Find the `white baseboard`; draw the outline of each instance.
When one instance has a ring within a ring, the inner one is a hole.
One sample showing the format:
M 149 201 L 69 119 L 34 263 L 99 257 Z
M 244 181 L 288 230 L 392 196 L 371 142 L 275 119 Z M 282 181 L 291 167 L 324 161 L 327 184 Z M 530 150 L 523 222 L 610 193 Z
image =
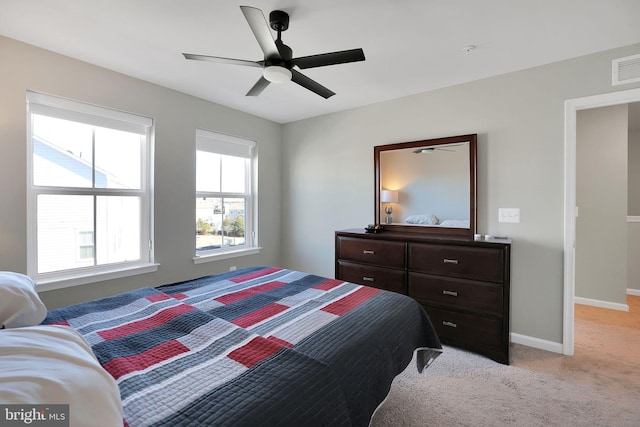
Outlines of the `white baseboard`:
M 510 336 L 511 342 L 518 344 L 540 349 L 551 352 L 563 354 L 563 344 L 528 336 L 515 333 L 511 333 Z
M 629 307 L 627 304 L 615 303 L 611 302 L 592 299 L 580 297 L 574 297 L 574 303 L 603 308 L 611 309 L 629 312 Z
M 640 296 L 640 289 L 635 289 L 627 288 L 627 292 L 626 290 L 627 295 L 629 295 Z

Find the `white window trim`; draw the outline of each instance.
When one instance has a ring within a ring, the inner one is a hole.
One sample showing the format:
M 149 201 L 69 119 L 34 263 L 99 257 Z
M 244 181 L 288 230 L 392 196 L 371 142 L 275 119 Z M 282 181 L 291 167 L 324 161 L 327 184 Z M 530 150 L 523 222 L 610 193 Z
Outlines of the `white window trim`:
M 223 248 L 196 253 L 193 259 L 194 264 L 198 264 L 256 254 L 260 252 L 261 248 L 258 243 L 257 230 L 258 213 L 257 204 L 257 175 L 256 142 L 251 140 L 202 129 L 196 129 L 196 150 L 248 158 L 251 162 L 251 179 L 247 180 L 249 187 L 246 210 L 251 212 L 251 220 L 245 222 L 245 238 L 246 246 L 242 248 Z
M 198 264 L 227 259 L 256 254 L 258 254 L 262 248 L 258 246 L 254 247 L 240 249 L 228 250 L 224 252 L 216 253 L 211 253 L 200 255 L 196 255 L 193 259 L 194 264 Z
M 69 287 L 125 277 L 157 271 L 159 264 L 154 263 L 154 223 L 153 180 L 154 122 L 152 118 L 73 100 L 58 97 L 27 90 L 27 255 L 27 273 L 36 283 L 38 292 Z M 33 142 L 31 119 L 33 113 L 58 117 L 98 126 L 114 128 L 146 134 L 143 149 L 145 156 L 142 164 L 141 213 L 141 260 L 137 262 L 117 263 L 104 266 L 39 274 L 37 270 L 37 237 L 36 233 L 37 213 L 37 192 L 33 187 Z
M 156 263 L 147 263 L 145 264 L 138 264 L 134 266 L 126 266 L 114 267 L 102 272 L 94 271 L 82 274 L 74 274 L 70 273 L 64 276 L 58 275 L 54 278 L 37 280 L 37 291 L 39 292 L 65 288 L 98 282 L 126 277 L 154 272 L 158 270 L 160 264 Z

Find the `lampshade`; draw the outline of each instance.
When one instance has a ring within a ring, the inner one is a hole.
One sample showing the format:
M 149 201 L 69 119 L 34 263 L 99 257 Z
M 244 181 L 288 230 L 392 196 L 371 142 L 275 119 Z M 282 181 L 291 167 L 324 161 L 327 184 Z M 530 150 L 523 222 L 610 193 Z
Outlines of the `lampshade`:
M 380 202 L 385 203 L 392 203 L 390 202 L 397 203 L 398 201 L 398 191 L 396 190 L 382 190 L 381 193 L 380 198 Z
M 270 82 L 275 83 L 284 83 L 291 80 L 292 76 L 292 72 L 288 69 L 284 67 L 280 66 L 268 66 L 263 69 L 263 77 Z

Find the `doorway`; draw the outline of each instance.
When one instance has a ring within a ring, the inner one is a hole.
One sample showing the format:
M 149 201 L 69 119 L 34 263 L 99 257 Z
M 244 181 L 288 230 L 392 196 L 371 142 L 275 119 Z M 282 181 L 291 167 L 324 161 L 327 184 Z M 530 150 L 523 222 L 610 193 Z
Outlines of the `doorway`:
M 609 93 L 574 99 L 565 101 L 565 177 L 564 181 L 565 191 L 565 199 L 564 210 L 565 214 L 564 241 L 564 291 L 563 314 L 563 355 L 574 355 L 574 321 L 575 273 L 576 209 L 576 182 L 577 128 L 577 111 L 581 110 L 636 102 L 640 101 L 640 89 L 631 89 L 631 90 Z

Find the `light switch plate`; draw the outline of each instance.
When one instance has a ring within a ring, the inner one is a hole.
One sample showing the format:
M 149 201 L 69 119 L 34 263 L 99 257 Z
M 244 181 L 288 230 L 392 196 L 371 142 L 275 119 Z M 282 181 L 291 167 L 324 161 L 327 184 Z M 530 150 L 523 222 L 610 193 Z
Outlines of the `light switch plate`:
M 498 222 L 503 223 L 520 223 L 520 208 L 499 208 L 498 217 Z

